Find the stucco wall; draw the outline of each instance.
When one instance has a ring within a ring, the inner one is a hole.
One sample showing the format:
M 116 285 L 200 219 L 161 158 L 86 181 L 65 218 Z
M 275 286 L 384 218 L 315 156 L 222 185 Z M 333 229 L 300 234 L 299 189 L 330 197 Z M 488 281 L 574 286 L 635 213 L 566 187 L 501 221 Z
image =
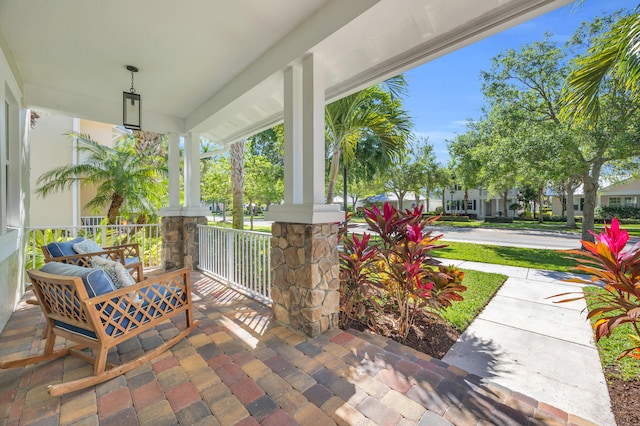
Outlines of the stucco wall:
M 43 113 L 30 134 L 31 150 L 31 173 L 30 180 L 32 189 L 30 207 L 30 226 L 67 226 L 72 224 L 73 207 L 72 202 L 72 191 L 67 189 L 50 194 L 45 198 L 35 194 L 36 183 L 41 174 L 56 167 L 72 164 L 72 138 L 66 135 L 73 130 L 73 121 L 71 117 Z

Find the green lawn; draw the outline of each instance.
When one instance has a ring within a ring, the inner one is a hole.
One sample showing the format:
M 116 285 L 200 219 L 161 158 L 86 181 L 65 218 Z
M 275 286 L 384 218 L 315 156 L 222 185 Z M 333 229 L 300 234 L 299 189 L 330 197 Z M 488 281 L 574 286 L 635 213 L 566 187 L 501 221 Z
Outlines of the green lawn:
M 575 261 L 566 258 L 566 255 L 560 252 L 552 250 L 512 247 L 475 244 L 471 243 L 442 241 L 448 246 L 446 248 L 433 250 L 433 256 L 451 259 L 489 263 L 565 272 L 570 271 L 576 265 Z
M 636 379 L 640 377 L 640 360 L 631 357 L 627 357 L 617 360 L 620 353 L 632 346 L 628 338 L 628 334 L 635 334 L 631 324 L 627 323 L 620 326 L 614 330 L 611 336 L 602 338 L 597 344 L 598 349 L 605 374 L 619 377 L 625 380 Z M 587 296 L 587 302 L 590 308 L 595 306 L 594 300 L 588 295 L 598 291 L 606 291 L 595 287 L 588 287 L 584 289 Z M 592 319 L 592 323 L 596 321 L 597 317 Z
M 465 275 L 462 283 L 467 287 L 467 291 L 462 293 L 464 300 L 459 302 L 455 302 L 441 314 L 443 319 L 460 331 L 464 331 L 467 327 L 483 309 L 507 278 L 503 275 L 463 269 Z

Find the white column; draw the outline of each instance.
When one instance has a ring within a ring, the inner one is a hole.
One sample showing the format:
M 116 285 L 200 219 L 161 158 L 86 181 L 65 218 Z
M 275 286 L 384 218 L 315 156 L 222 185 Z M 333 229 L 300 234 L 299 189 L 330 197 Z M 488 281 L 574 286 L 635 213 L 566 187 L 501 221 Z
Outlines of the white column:
M 303 91 L 303 170 L 304 174 L 303 183 L 304 204 L 324 204 L 325 178 L 325 134 L 324 109 L 325 105 L 323 76 L 319 61 L 317 61 L 313 55 L 309 55 L 304 58 L 302 63 L 303 77 L 302 85 Z
M 169 205 L 170 209 L 181 209 L 180 200 L 180 147 L 179 149 L 180 135 L 177 133 L 173 132 L 169 134 L 168 159 L 168 167 L 169 177 L 168 175 Z
M 198 134 L 189 133 L 183 136 L 184 144 L 184 205 L 182 212 L 182 216 L 205 216 L 210 213 L 208 209 L 200 206 L 200 139 Z
M 271 206 L 265 219 L 283 222 L 311 224 L 339 222 L 344 219 L 344 213 L 335 205 L 324 204 L 325 181 L 324 177 L 325 161 L 324 118 L 324 87 L 321 63 L 313 54 L 309 54 L 299 63 L 294 64 L 284 72 L 284 105 L 285 163 L 285 205 Z
M 300 63 L 288 68 L 284 73 L 284 97 L 286 100 L 284 106 L 284 158 L 285 162 L 284 179 L 284 204 L 301 204 L 303 200 L 302 175 L 303 149 L 302 122 L 302 108 L 303 104 L 302 93 L 302 71 Z

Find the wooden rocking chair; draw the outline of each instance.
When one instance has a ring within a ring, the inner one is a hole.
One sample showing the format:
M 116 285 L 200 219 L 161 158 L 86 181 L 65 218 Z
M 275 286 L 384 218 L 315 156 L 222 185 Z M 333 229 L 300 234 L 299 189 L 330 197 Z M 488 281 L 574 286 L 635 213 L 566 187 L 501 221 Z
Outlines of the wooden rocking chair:
M 64 383 L 50 385 L 48 389 L 51 396 L 61 395 L 101 383 L 132 370 L 165 351 L 189 334 L 199 324 L 193 318 L 189 270 L 186 268 L 154 277 L 130 286 L 91 297 L 88 291 L 93 291 L 93 287 L 87 285 L 86 276 L 96 270 L 65 265 L 82 272 L 83 276 L 58 275 L 35 270 L 28 271 L 36 295 L 47 321 L 44 353 L 32 357 L 2 362 L 0 368 L 12 368 L 51 360 L 71 354 L 94 364 L 93 375 Z M 109 349 L 181 313 L 186 314 L 186 328 L 177 335 L 156 348 L 129 362 L 114 366 L 106 364 Z M 56 350 L 54 346 L 57 335 L 77 344 Z M 93 349 L 95 356 L 83 350 L 87 348 Z
M 103 251 L 83 254 L 75 254 L 64 256 L 53 256 L 50 251 L 47 245 L 40 246 L 42 251 L 45 263 L 54 262 L 59 262 L 72 264 L 85 267 L 91 267 L 91 258 L 94 256 L 101 256 L 114 261 L 119 262 L 125 266 L 131 273 L 136 282 L 144 281 L 144 273 L 139 251 L 139 245 L 135 243 L 121 245 L 108 247 L 104 247 Z

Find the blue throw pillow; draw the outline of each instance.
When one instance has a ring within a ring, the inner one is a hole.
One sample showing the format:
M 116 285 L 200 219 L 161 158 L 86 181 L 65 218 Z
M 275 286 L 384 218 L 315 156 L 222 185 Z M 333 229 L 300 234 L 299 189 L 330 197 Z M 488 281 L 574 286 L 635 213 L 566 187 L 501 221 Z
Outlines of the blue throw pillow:
M 136 283 L 125 267 L 121 263 L 113 261 L 109 259 L 105 259 L 99 256 L 93 256 L 91 259 L 91 266 L 94 268 L 99 268 L 106 272 L 109 277 L 117 289 L 118 288 L 126 287 Z
M 73 247 L 73 245 L 81 242 L 85 239 L 82 237 L 78 237 L 72 240 L 63 242 L 54 242 L 47 245 L 47 248 L 52 257 L 56 257 L 71 256 L 77 254 Z
M 51 262 L 44 265 L 40 270 L 40 271 L 52 274 L 67 276 L 81 277 L 82 279 L 89 297 L 94 297 L 117 289 L 107 274 L 102 269 L 94 268 L 87 268 L 65 263 L 55 262 Z
M 85 239 L 78 243 L 73 244 L 73 248 L 76 253 L 81 254 L 93 253 L 100 252 L 104 251 L 104 249 L 94 241 L 90 239 Z

